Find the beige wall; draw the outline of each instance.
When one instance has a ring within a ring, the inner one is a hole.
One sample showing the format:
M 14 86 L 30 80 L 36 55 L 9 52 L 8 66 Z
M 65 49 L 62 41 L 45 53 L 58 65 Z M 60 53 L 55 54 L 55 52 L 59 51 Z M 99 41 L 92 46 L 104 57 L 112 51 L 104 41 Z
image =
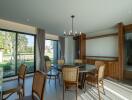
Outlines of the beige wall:
M 46 39 L 58 40 L 60 38 L 56 35 L 46 33 L 46 37 L 45 35 Z
M 31 26 L 18 23 L 14 22 L 1 19 L 0 20 L 0 28 L 3 29 L 11 30 L 15 31 L 28 33 L 35 34 L 36 34 L 36 27 Z M 58 36 L 56 35 L 46 33 L 46 39 L 49 39 L 58 40 Z
M 26 25 L 13 22 L 0 19 L 0 28 L 5 29 L 16 31 L 29 33 L 36 34 L 36 28 L 31 26 Z

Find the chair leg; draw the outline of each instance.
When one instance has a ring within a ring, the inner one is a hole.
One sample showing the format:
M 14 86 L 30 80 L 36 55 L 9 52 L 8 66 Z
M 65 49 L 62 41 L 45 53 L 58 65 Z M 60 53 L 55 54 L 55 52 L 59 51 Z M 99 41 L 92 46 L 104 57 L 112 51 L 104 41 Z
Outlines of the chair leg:
M 50 85 L 51 76 L 49 76 L 48 80 L 49 78 L 49 83 Z
M 55 77 L 55 89 L 56 87 L 56 75 Z
M 78 83 L 76 86 L 76 100 L 77 100 L 78 88 Z
M 60 82 L 60 74 L 58 74 L 59 85 L 61 85 Z
M 99 88 L 99 84 L 97 82 L 97 91 L 98 89 L 99 100 L 101 100 L 101 98 Z
M 20 81 L 18 77 L 18 87 L 20 85 Z M 20 95 L 17 91 L 17 95 L 19 95 L 19 99 L 20 99 Z
M 104 84 L 103 80 L 101 85 L 102 85 L 104 95 L 105 95 Z
M 65 88 L 65 84 L 63 82 L 63 100 L 64 100 L 64 96 Z
M 49 79 L 49 85 L 50 83 L 50 77 Z
M 57 77 L 57 78 L 59 82 L 59 86 L 60 84 L 60 74 L 58 72 Z
M 86 91 L 86 84 L 87 84 L 85 80 L 84 85 L 84 94 Z
M 52 71 L 50 70 L 49 82 L 50 85 L 50 83 Z
M 23 100 L 23 94 L 20 90 L 19 93 L 19 100 Z
M 93 86 L 93 79 L 91 77 L 91 86 Z
M 25 80 L 23 80 L 23 88 L 22 86 L 23 92 L 23 98 L 25 95 L 25 88 L 24 90 L 25 86 L 24 88 L 25 84 Z

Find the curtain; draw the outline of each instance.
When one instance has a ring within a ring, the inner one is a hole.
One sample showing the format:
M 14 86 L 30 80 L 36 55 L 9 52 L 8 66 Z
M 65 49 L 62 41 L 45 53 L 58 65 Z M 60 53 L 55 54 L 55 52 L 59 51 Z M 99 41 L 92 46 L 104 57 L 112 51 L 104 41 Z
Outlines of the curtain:
M 39 70 L 42 71 L 46 72 L 45 61 L 44 57 L 45 47 L 45 30 L 41 29 L 38 28 L 37 31 L 37 35 L 36 39 L 37 39 L 38 53 L 39 61 L 38 62 Z
M 62 59 L 66 58 L 64 57 L 65 51 L 65 38 L 61 36 L 59 36 L 59 40 L 61 53 L 60 55 L 61 59 Z

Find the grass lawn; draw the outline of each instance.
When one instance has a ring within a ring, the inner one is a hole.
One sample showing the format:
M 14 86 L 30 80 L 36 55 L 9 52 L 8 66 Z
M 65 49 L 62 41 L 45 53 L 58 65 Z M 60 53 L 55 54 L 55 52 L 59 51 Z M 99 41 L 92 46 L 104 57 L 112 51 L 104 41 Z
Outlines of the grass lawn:
M 1 64 L 0 62 L 0 67 L 2 67 L 8 63 L 9 62 L 2 62 Z

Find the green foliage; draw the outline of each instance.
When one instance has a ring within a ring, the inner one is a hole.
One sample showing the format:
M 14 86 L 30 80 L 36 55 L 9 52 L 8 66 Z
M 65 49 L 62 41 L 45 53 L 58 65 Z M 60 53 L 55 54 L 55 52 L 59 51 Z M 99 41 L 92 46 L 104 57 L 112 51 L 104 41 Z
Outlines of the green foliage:
M 13 64 L 9 63 L 5 63 L 7 64 L 3 65 L 3 69 L 4 71 L 8 71 L 11 70 L 11 65 Z
M 27 53 L 26 49 L 27 47 L 28 41 L 25 35 L 21 34 L 19 34 L 18 37 L 18 52 L 23 53 Z
M 26 47 L 26 52 L 29 53 L 33 53 L 34 52 L 32 47 L 28 47 L 27 49 Z
M 16 38 L 16 33 L 12 32 L 0 31 L 0 48 L 4 48 L 4 54 L 12 54 L 10 53 L 14 52 L 15 48 Z M 18 34 L 18 52 L 24 53 L 27 52 L 26 50 L 28 50 L 25 48 L 29 48 L 27 46 L 28 42 L 27 37 L 26 39 L 26 35 L 22 34 Z M 27 51 L 31 51 L 31 50 L 30 46 L 29 49 L 29 50 Z
M 1 31 L 0 32 L 0 48 L 3 48 L 3 35 Z

